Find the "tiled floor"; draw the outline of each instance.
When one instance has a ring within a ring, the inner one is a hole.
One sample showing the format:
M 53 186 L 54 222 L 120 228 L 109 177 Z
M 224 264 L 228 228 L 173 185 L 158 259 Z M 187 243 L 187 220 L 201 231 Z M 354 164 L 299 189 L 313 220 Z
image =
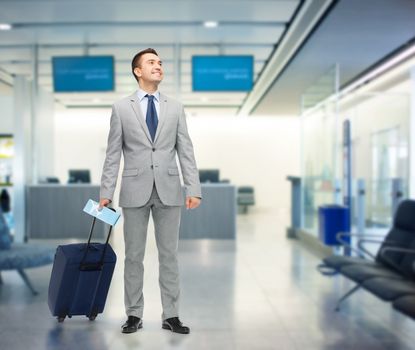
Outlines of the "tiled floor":
M 314 268 L 320 260 L 297 242 L 285 239 L 285 227 L 288 221 L 276 212 L 262 212 L 238 217 L 238 237 L 236 241 L 180 241 L 180 256 L 182 291 L 181 318 L 191 329 L 191 335 L 178 335 L 161 329 L 160 317 L 161 313 L 156 249 L 153 235 L 149 234 L 145 263 L 145 299 L 144 328 L 136 333 L 128 335 L 121 334 L 120 327 L 125 320 L 123 304 L 123 245 L 121 224 L 116 230 L 112 244 L 118 256 L 118 261 L 104 313 L 91 323 L 84 317 L 74 317 L 61 324 L 51 317 L 46 303 L 47 289 L 51 267 L 40 268 L 29 271 L 31 277 L 41 294 L 33 298 L 15 272 L 3 272 L 4 283 L 0 288 L 0 349 L 59 349 L 96 350 L 115 349 L 188 349 L 192 350 L 215 349 L 299 349 L 303 350 L 322 349 L 414 349 L 415 339 L 415 322 L 392 310 L 390 305 L 380 301 L 365 291 L 360 291 L 344 304 L 339 314 L 332 311 L 336 299 L 353 285 L 341 277 L 330 278 L 321 276 Z

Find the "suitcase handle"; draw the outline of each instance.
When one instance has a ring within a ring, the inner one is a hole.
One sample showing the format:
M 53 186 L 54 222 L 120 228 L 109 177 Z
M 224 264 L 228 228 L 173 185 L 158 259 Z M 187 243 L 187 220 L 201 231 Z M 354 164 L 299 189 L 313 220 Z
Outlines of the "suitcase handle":
M 94 216 L 93 221 L 90 230 L 89 236 L 85 252 L 81 261 L 80 266 L 80 270 L 84 271 L 86 270 L 90 271 L 91 270 L 101 270 L 104 263 L 104 260 L 106 251 L 110 237 L 112 230 L 113 226 L 111 225 L 107 236 L 102 255 L 99 263 L 92 264 L 90 263 L 85 263 L 85 261 L 88 251 L 91 246 L 90 242 L 91 242 L 92 235 L 96 220 Z M 107 208 L 109 209 L 115 212 L 115 209 L 111 208 Z
M 90 244 L 89 249 L 97 251 L 98 250 L 100 250 L 92 244 Z M 81 251 L 83 251 L 87 248 L 85 247 L 80 247 L 79 250 Z

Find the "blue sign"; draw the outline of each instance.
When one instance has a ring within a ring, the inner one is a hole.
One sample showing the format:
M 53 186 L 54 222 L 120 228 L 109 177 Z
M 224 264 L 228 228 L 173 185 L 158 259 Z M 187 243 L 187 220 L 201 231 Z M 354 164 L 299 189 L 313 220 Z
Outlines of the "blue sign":
M 237 92 L 242 91 L 249 91 L 252 89 L 253 81 L 253 56 L 192 56 L 192 85 L 193 91 L 203 91 L 207 92 L 220 91 L 222 92 L 229 91 Z
M 114 91 L 114 58 L 111 56 L 74 56 L 70 57 L 52 57 L 54 92 L 87 92 L 110 91 Z

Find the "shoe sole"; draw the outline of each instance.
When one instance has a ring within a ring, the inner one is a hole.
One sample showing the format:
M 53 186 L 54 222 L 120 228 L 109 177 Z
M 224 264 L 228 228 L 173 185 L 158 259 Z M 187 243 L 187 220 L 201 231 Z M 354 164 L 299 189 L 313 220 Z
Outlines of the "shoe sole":
M 124 331 L 124 328 L 122 331 L 123 334 L 129 334 L 137 332 L 139 329 L 143 328 L 143 327 L 142 323 L 138 325 L 137 329 L 130 331 Z

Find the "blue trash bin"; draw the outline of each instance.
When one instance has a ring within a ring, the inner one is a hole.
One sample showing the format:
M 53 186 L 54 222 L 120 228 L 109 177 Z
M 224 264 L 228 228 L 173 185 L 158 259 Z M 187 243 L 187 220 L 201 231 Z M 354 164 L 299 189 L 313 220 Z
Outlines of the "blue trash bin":
M 320 206 L 318 210 L 319 222 L 319 237 L 321 241 L 326 245 L 330 246 L 334 246 L 341 245 L 341 243 L 337 241 L 336 235 L 340 232 L 350 232 L 350 213 L 349 208 L 345 206 L 332 204 L 333 205 L 326 205 Z M 342 240 L 343 240 L 350 244 L 350 236 L 343 236 Z

